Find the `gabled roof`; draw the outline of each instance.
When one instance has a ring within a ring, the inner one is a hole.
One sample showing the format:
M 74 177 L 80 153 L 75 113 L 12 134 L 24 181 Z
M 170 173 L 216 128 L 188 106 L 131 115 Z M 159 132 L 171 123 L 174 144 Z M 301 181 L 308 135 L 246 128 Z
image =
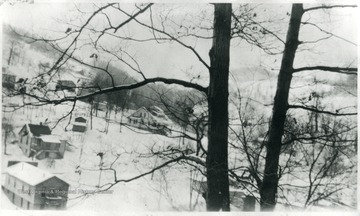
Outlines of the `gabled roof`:
M 162 109 L 156 106 L 153 106 L 148 109 L 144 107 L 142 107 L 140 108 L 129 116 L 127 117 L 130 118 L 142 118 L 140 117 L 135 117 L 140 110 L 143 110 L 149 114 L 149 118 L 150 117 L 158 123 L 163 124 L 172 124 L 172 122 L 164 112 Z
M 35 136 L 46 135 L 50 135 L 51 133 L 51 131 L 49 127 L 45 125 L 38 125 L 32 124 L 28 124 L 29 129 L 31 133 Z
M 39 184 L 51 178 L 55 177 L 67 184 L 69 184 L 54 175 L 46 171 L 36 167 L 24 162 L 20 162 L 7 168 L 5 172 L 12 176 L 13 176 L 21 180 L 30 185 L 34 186 Z
M 87 120 L 85 118 L 81 117 L 77 117 L 76 119 L 75 117 L 75 122 L 87 123 L 86 122 Z
M 156 106 L 150 106 L 148 110 L 154 115 L 160 117 L 164 117 L 165 115 L 164 111 L 160 108 Z
M 145 112 L 150 114 L 151 116 L 151 113 L 144 107 L 142 107 L 138 109 L 134 112 L 128 116 L 129 117 L 127 118 L 134 117 L 137 115 L 138 112 L 139 114 L 140 110 L 144 110 Z

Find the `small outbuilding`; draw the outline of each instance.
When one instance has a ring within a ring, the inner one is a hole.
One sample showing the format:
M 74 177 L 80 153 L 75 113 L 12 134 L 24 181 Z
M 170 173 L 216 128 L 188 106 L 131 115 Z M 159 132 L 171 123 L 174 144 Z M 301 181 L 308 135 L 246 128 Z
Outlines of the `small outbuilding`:
M 75 118 L 73 125 L 72 131 L 77 132 L 84 133 L 86 131 L 87 127 L 87 120 L 85 118 L 81 117 L 76 117 L 78 118 Z

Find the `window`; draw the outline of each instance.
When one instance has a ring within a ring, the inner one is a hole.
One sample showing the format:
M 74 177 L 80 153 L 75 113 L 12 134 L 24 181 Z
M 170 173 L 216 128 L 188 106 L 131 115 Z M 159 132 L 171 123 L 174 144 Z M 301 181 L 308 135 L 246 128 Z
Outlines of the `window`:
M 16 179 L 14 179 L 14 187 L 16 187 Z
M 30 202 L 28 200 L 27 205 L 27 209 L 30 209 Z
M 24 192 L 24 185 L 22 185 L 22 192 Z
M 23 205 L 23 198 L 21 198 L 20 205 L 21 208 Z

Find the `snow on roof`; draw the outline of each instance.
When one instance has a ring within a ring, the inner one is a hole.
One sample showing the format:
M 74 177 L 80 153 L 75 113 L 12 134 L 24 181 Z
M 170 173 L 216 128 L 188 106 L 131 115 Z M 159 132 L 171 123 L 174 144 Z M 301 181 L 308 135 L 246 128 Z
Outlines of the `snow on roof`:
M 55 135 L 43 135 L 39 137 L 43 142 L 50 143 L 61 143 L 60 141 L 60 137 Z
M 149 109 L 142 107 L 137 110 L 128 116 L 128 118 L 135 119 L 140 119 L 143 117 L 135 115 L 141 110 L 143 110 L 148 113 L 150 117 L 158 123 L 165 125 L 169 125 L 173 123 L 172 122 L 164 112 L 162 109 L 156 106 L 151 106 Z
M 36 167 L 24 162 L 21 162 L 7 168 L 5 172 L 12 176 L 13 176 L 29 184 L 30 185 L 34 186 L 51 178 L 56 176 L 52 174 Z
M 73 125 L 82 126 L 87 126 L 87 123 L 79 122 L 74 122 Z
M 148 110 L 154 114 L 157 115 L 164 115 L 164 111 L 160 108 L 156 106 L 151 106 Z

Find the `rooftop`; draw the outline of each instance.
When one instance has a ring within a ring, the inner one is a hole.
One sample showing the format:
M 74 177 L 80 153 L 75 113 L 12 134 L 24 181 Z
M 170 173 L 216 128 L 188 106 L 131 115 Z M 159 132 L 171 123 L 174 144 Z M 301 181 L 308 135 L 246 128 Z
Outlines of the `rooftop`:
M 35 136 L 46 135 L 50 135 L 51 133 L 51 131 L 49 127 L 45 125 L 38 125 L 32 124 L 28 124 L 30 132 Z
M 55 135 L 43 135 L 39 137 L 43 142 L 50 143 L 61 143 L 60 141 L 60 137 Z
M 36 167 L 24 162 L 20 162 L 7 168 L 5 172 L 12 176 L 13 176 L 21 180 L 30 185 L 34 186 L 39 184 L 53 177 L 55 177 L 56 176 L 46 171 Z
M 64 88 L 75 88 L 76 86 L 76 85 L 73 81 L 69 80 L 58 80 L 57 84 Z

